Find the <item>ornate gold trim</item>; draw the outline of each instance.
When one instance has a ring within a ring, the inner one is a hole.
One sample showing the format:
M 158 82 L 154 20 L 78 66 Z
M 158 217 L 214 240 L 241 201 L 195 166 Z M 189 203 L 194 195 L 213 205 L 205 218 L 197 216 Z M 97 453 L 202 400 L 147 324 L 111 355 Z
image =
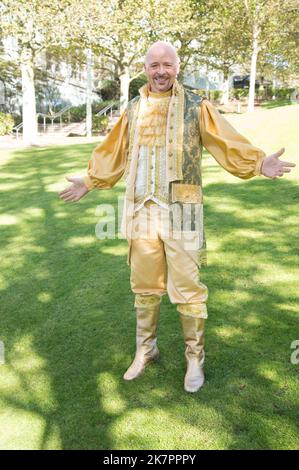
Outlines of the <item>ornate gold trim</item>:
M 161 296 L 154 294 L 145 295 L 139 294 L 135 294 L 135 302 L 134 306 L 138 308 L 142 307 L 143 308 L 149 308 L 156 305 L 160 304 L 161 300 Z
M 182 86 L 178 84 L 178 92 L 177 115 L 177 138 L 176 145 L 177 149 L 176 166 L 176 173 L 177 179 L 183 179 L 182 167 L 183 169 L 183 145 L 184 123 L 184 100 L 185 102 L 184 94 L 184 90 Z
M 184 89 L 176 80 L 173 87 L 173 94 L 170 101 L 167 120 L 166 141 L 166 153 L 168 161 L 167 171 L 168 175 L 168 181 L 180 180 L 183 179 L 182 163 L 183 153 L 184 116 Z
M 174 202 L 197 203 L 201 204 L 203 199 L 202 196 L 202 190 L 201 186 L 197 185 L 187 184 L 176 183 L 172 183 L 171 192 L 171 200 L 174 204 Z
M 124 174 L 124 179 L 127 180 L 131 164 L 133 152 L 133 148 L 135 139 L 136 128 L 140 105 L 141 100 L 139 100 L 135 106 L 133 105 L 131 112 L 132 118 L 131 125 L 130 123 L 129 142 L 129 146 L 128 157 Z
M 182 314 L 184 315 L 201 318 L 206 319 L 208 318 L 207 309 L 207 308 L 206 304 L 177 304 L 177 311 Z

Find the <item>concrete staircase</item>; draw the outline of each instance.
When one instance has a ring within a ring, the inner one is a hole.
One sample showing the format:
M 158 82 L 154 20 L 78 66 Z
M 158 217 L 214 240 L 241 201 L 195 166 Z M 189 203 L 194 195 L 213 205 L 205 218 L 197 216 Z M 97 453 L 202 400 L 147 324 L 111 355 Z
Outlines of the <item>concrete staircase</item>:
M 53 126 L 51 123 L 47 123 L 45 128 L 43 124 L 38 124 L 38 135 L 41 136 L 45 135 L 48 136 L 57 136 L 66 137 L 70 135 L 70 134 L 74 135 L 75 134 L 79 136 L 86 136 L 86 121 L 85 119 L 80 122 L 76 123 L 53 123 Z M 113 127 L 119 118 L 119 114 L 115 114 L 111 118 L 109 114 L 109 121 L 107 131 L 109 132 Z
M 61 125 L 58 123 L 53 123 L 53 126 L 51 123 L 47 123 L 45 128 L 43 124 L 38 124 L 38 135 L 41 136 L 45 135 L 48 136 L 68 136 L 69 134 L 86 135 L 86 121 L 84 120 L 77 123 L 64 123 Z

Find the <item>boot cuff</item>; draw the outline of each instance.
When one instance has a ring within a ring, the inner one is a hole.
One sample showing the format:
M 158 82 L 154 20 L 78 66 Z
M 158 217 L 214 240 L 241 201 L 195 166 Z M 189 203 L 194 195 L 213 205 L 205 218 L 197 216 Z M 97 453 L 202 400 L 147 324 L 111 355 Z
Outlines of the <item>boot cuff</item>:
M 201 303 L 203 304 L 178 304 L 177 307 L 178 312 L 179 312 L 184 315 L 189 316 L 206 319 L 208 318 L 207 309 L 207 307 L 205 303 Z
M 161 302 L 161 296 L 155 294 L 149 295 L 136 294 L 135 297 L 135 305 L 133 305 L 137 308 L 150 308 L 154 306 L 159 305 Z

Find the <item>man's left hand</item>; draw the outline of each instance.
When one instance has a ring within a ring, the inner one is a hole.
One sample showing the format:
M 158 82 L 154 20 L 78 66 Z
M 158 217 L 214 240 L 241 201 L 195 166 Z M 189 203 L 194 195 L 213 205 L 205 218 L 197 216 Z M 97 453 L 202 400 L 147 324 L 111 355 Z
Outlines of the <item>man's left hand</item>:
M 279 157 L 284 153 L 285 149 L 283 148 L 275 153 L 264 158 L 262 165 L 261 172 L 266 177 L 273 179 L 283 176 L 283 174 L 291 171 L 290 167 L 296 167 L 295 163 L 288 162 L 279 160 Z

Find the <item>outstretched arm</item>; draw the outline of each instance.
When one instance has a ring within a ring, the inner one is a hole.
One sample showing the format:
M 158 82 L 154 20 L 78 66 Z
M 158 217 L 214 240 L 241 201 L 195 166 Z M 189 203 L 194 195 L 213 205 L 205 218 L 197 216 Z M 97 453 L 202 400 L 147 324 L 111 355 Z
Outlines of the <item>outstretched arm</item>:
M 284 148 L 270 156 L 266 156 L 265 152 L 251 144 L 251 142 L 239 133 L 231 125 L 217 110 L 208 100 L 204 99 L 199 109 L 199 117 L 202 142 L 205 147 L 214 157 L 223 168 L 234 175 L 243 179 L 248 179 L 258 175 L 263 175 L 273 179 L 290 171 L 290 167 L 294 167 L 295 163 L 284 162 L 277 159 L 284 152 Z
M 100 189 L 108 189 L 112 188 L 124 173 L 126 164 L 128 143 L 128 121 L 126 111 L 120 117 L 111 131 L 102 143 L 97 146 L 94 150 L 88 164 L 87 176 L 77 176 L 65 178 L 73 184 L 59 193 L 60 198 L 67 202 L 77 202 L 90 191 L 95 188 Z

